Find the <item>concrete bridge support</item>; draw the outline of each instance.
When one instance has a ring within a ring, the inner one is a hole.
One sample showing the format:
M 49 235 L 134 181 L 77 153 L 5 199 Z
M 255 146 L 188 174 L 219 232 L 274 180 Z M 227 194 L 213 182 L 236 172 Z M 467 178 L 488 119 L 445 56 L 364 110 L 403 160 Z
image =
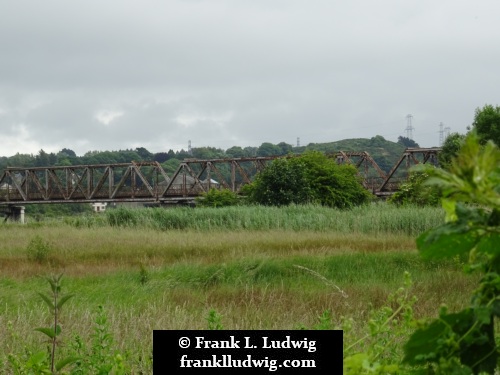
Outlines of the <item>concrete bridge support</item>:
M 24 224 L 25 222 L 25 207 L 23 206 L 17 206 L 9 205 L 2 208 L 1 211 L 4 215 L 5 217 L 4 221 L 10 220 L 11 221 L 19 222 Z

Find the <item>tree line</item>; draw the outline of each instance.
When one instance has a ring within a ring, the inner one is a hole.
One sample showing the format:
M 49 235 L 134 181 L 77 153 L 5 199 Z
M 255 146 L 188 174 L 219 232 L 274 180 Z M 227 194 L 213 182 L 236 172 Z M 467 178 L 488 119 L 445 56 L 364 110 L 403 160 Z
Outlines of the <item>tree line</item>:
M 7 167 L 19 167 L 23 168 L 99 164 L 129 163 L 132 161 L 156 161 L 163 165 L 167 171 L 171 171 L 175 170 L 180 162 L 187 158 L 207 159 L 226 158 L 238 158 L 262 156 L 275 156 L 286 155 L 298 151 L 292 145 L 282 142 L 275 144 L 264 142 L 258 147 L 246 147 L 234 146 L 226 150 L 213 147 L 206 147 L 192 148 L 190 152 L 183 149 L 176 151 L 171 149 L 167 152 L 161 152 L 153 153 L 143 147 L 132 149 L 113 151 L 89 151 L 81 156 L 77 156 L 75 152 L 69 148 L 64 148 L 55 154 L 54 152 L 48 153 L 42 149 L 35 155 L 18 153 L 13 156 L 7 157 L 0 157 L 0 170 L 4 170 Z
M 0 173 L 7 167 L 23 168 L 61 166 L 99 164 L 129 163 L 133 161 L 154 161 L 159 162 L 167 173 L 173 173 L 177 168 L 182 160 L 189 158 L 204 159 L 235 158 L 277 156 L 292 154 L 301 154 L 309 150 L 320 151 L 326 153 L 342 150 L 347 151 L 368 151 L 383 170 L 389 171 L 405 147 L 410 147 L 406 138 L 400 137 L 397 143 L 386 140 L 378 134 L 370 139 L 349 139 L 340 141 L 324 143 L 310 143 L 305 146 L 293 146 L 285 142 L 281 142 L 277 144 L 266 142 L 257 147 L 250 146 L 246 147 L 235 146 L 225 149 L 210 147 L 193 147 L 190 151 L 183 149 L 177 151 L 171 150 L 153 153 L 143 147 L 114 151 L 89 151 L 79 157 L 71 148 L 64 148 L 57 153 L 40 150 L 36 155 L 20 153 L 9 157 L 0 157 Z

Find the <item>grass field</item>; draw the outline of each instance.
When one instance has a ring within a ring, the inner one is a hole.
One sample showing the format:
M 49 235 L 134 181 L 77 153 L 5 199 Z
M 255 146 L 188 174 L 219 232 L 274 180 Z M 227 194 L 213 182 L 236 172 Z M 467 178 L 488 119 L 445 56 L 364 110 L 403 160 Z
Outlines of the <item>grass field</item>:
M 100 216 L 89 216 L 25 224 L 5 224 L 0 226 L 0 338 L 0 361 L 10 353 L 21 353 L 26 349 L 44 348 L 43 335 L 33 329 L 47 324 L 51 316 L 35 292 L 49 289 L 42 276 L 64 272 L 63 292 L 75 293 L 62 312 L 63 337 L 69 343 L 77 333 L 85 343 L 90 341 L 92 323 L 99 305 L 104 306 L 115 348 L 121 352 L 133 374 L 151 374 L 152 329 L 208 329 L 207 317 L 212 309 L 217 312 L 225 329 L 294 329 L 313 326 L 325 311 L 330 311 L 334 325 L 343 317 L 350 317 L 357 323 L 354 332 L 362 330 L 371 311 L 387 303 L 387 297 L 402 284 L 405 271 L 410 272 L 413 282 L 410 292 L 419 299 L 414 308 L 416 317 L 435 316 L 439 306 L 445 302 L 451 309 L 458 309 L 468 302 L 470 292 L 477 283 L 477 278 L 463 275 L 461 261 L 422 261 L 417 252 L 414 239 L 418 234 L 443 222 L 441 209 L 397 208 L 382 203 L 349 211 L 340 211 L 311 206 L 282 208 L 234 207 L 223 209 L 151 209 L 135 210 L 117 209 Z M 49 246 L 36 260 L 28 250 L 29 244 L 38 236 Z

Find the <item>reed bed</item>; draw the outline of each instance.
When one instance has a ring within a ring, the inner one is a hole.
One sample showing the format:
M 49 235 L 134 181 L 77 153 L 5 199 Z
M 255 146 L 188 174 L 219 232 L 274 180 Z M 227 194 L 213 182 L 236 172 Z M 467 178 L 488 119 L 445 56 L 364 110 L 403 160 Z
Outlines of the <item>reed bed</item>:
M 181 208 L 167 209 L 159 208 L 135 209 L 122 207 L 107 210 L 104 215 L 88 215 L 67 219 L 65 223 L 77 227 L 98 227 L 102 226 L 123 227 L 138 227 L 158 230 L 189 229 L 204 231 L 215 230 L 227 230 L 236 231 L 240 230 L 333 231 L 340 233 L 398 233 L 414 236 L 443 222 L 444 214 L 442 208 L 426 207 L 398 207 L 383 203 L 376 203 L 347 210 L 339 210 L 320 206 L 294 205 L 283 207 L 243 206 L 236 206 L 220 208 Z

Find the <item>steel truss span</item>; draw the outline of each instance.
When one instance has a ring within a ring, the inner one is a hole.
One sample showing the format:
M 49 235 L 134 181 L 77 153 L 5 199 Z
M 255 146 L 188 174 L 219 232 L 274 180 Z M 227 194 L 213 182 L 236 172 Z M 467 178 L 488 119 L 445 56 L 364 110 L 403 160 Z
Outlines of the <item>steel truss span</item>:
M 0 177 L 0 205 L 54 203 L 133 202 L 163 203 L 189 201 L 213 188 L 224 188 L 239 193 L 242 186 L 251 182 L 254 176 L 265 167 L 267 163 L 279 157 L 255 157 L 249 158 L 215 159 L 210 160 L 184 159 L 172 175 L 167 174 L 158 162 L 136 162 L 115 164 L 64 166 L 24 168 L 7 168 Z M 397 179 L 401 177 L 400 167 L 429 162 L 437 163 L 438 148 L 431 149 L 407 149 L 387 175 L 367 152 L 353 152 L 343 151 L 331 154 L 339 164 L 346 163 L 356 166 L 363 181 L 364 186 L 375 194 L 381 196 L 391 194 L 397 186 Z M 285 157 L 301 157 L 298 155 Z

